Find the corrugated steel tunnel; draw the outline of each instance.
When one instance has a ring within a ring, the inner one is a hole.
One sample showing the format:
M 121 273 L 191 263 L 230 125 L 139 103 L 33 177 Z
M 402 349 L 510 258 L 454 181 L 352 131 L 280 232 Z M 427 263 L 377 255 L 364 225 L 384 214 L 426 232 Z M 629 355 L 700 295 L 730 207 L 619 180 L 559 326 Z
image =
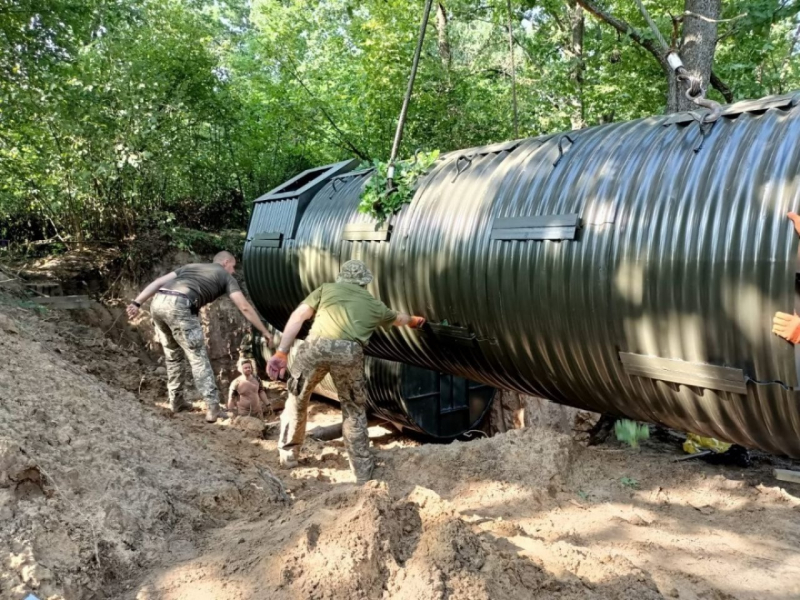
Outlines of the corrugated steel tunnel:
M 388 420 L 406 433 L 410 431 L 431 439 L 450 440 L 475 430 L 488 412 L 498 392 L 495 388 L 456 376 L 399 362 L 367 356 L 365 362 L 366 385 L 370 412 L 377 417 Z M 255 330 L 250 350 L 262 370 L 273 353 Z M 336 401 L 340 400 L 332 378 L 329 373 L 315 389 L 316 393 Z M 289 362 L 290 366 L 302 344 L 295 343 L 290 353 Z M 269 326 L 275 346 L 280 341 L 280 332 Z
M 794 346 L 770 333 L 772 315 L 794 308 L 798 240 L 785 212 L 800 209 L 800 93 L 729 105 L 715 125 L 701 127 L 696 114 L 682 113 L 464 150 L 443 155 L 420 183 L 413 201 L 381 227 L 357 211 L 360 189 L 372 171 L 354 171 L 354 160 L 307 171 L 256 200 L 243 259 L 247 285 L 261 314 L 280 330 L 297 304 L 318 285 L 334 280 L 340 265 L 350 258 L 362 258 L 377 275 L 369 291 L 395 309 L 426 316 L 431 324 L 418 332 L 405 328 L 376 333 L 367 349 L 369 355 L 453 374 L 492 386 L 540 396 L 568 405 L 649 421 L 800 458 L 800 399 Z

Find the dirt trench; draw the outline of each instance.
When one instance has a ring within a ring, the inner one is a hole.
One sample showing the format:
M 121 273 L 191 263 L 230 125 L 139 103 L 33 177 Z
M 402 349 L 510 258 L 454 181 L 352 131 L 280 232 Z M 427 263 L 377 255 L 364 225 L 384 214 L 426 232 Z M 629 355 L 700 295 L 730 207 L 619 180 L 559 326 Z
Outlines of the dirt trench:
M 30 593 L 53 600 L 412 599 L 672 599 L 800 599 L 800 488 L 774 481 L 772 466 L 792 466 L 788 461 L 760 455 L 751 469 L 673 462 L 680 452 L 675 445 L 651 439 L 638 452 L 614 442 L 591 448 L 576 440 L 561 408 L 539 404 L 506 420 L 506 432 L 493 437 L 441 445 L 407 440 L 388 427 L 374 426 L 370 431 L 378 462 L 375 482 L 355 486 L 341 441 L 307 443 L 299 468 L 287 472 L 278 467 L 274 425 L 264 432 L 240 429 L 227 421 L 205 425 L 201 410 L 173 416 L 166 410 L 164 378 L 155 349 L 117 332 L 113 306 L 103 318 L 56 311 L 38 312 L 13 296 L 0 299 L 0 570 L 0 598 L 20 600 Z M 336 422 L 340 417 L 334 405 L 313 402 L 308 428 Z M 236 341 L 221 346 L 232 355 Z

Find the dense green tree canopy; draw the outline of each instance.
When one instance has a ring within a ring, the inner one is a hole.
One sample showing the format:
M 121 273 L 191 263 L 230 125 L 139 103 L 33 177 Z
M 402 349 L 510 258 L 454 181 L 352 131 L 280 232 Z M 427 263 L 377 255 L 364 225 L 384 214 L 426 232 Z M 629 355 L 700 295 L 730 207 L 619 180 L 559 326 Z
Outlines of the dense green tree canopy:
M 387 159 L 404 93 L 424 0 L 0 0 L 0 237 L 86 240 L 131 237 L 143 228 L 166 223 L 202 229 L 244 227 L 249 201 L 302 169 L 348 157 Z M 401 151 L 407 157 L 417 148 L 449 150 L 513 138 L 512 80 L 516 82 L 520 137 L 666 112 L 669 81 L 652 44 L 654 38 L 633 0 L 443 0 L 434 4 Z M 709 47 L 714 58 L 711 97 L 721 101 L 781 93 L 800 87 L 799 0 L 651 0 L 644 2 L 664 37 L 683 53 L 682 35 L 696 11 L 717 11 Z

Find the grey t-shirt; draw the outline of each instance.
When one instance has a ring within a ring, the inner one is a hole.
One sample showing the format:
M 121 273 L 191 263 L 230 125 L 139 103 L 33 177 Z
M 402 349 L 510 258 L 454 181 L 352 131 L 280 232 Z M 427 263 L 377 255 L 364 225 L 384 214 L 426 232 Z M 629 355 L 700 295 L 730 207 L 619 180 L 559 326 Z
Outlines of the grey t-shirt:
M 175 271 L 177 277 L 161 288 L 172 290 L 186 295 L 195 303 L 198 308 L 212 302 L 224 294 L 230 294 L 241 290 L 235 278 L 226 271 L 223 266 L 217 263 L 196 263 L 183 266 Z

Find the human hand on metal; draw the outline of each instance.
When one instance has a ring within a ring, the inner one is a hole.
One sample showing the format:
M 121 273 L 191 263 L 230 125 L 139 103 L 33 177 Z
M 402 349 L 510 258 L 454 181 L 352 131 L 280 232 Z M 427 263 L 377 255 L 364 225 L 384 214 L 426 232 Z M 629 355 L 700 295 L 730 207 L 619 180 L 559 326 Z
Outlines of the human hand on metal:
M 793 222 L 795 230 L 800 237 L 800 215 L 794 212 L 788 212 L 787 217 Z
M 287 354 L 279 350 L 270 358 L 267 364 L 267 372 L 271 380 L 283 379 L 285 377 L 287 366 Z
M 411 316 L 410 322 L 409 322 L 408 326 L 413 329 L 417 329 L 421 327 L 425 324 L 426 320 L 424 317 L 418 316 Z
M 789 314 L 781 312 L 776 312 L 773 321 L 773 325 L 772 332 L 794 344 L 800 343 L 800 317 L 796 314 Z

